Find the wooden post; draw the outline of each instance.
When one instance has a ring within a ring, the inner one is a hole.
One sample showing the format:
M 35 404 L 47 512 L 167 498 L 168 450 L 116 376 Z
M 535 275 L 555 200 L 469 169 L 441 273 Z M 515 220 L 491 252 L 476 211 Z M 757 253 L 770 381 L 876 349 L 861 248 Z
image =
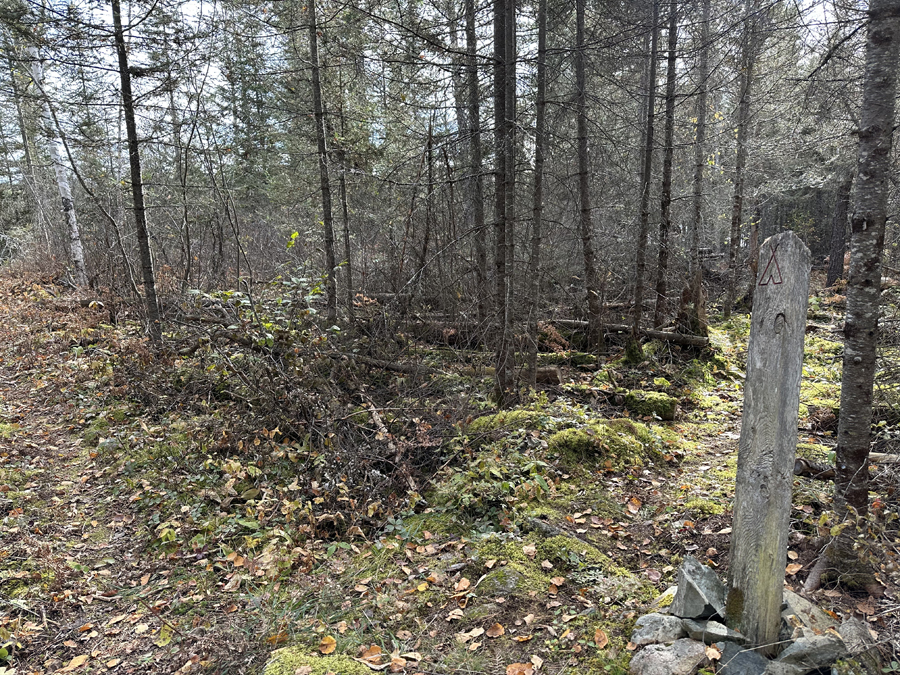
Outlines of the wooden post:
M 797 426 L 810 271 L 810 251 L 793 232 L 787 231 L 769 238 L 761 246 L 750 332 L 735 494 L 726 611 L 727 625 L 742 633 L 765 653 L 772 655 L 780 628 Z

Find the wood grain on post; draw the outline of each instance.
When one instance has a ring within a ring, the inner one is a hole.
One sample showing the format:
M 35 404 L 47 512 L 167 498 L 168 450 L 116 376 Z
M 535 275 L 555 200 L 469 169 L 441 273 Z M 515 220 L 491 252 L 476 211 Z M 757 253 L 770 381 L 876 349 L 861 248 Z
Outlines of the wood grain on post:
M 729 627 L 738 630 L 766 653 L 772 654 L 779 635 L 797 430 L 799 399 L 810 273 L 810 251 L 793 232 L 785 232 L 766 239 L 761 248 L 752 312 L 737 471 L 725 620 Z

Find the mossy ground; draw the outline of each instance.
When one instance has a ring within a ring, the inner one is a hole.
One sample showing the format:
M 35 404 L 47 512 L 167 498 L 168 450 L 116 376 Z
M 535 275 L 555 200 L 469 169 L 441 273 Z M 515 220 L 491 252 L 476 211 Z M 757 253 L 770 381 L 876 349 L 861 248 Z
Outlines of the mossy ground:
M 460 364 L 457 351 L 407 343 L 410 353 L 437 372 L 424 381 L 379 371 L 365 374 L 390 439 L 373 429 L 358 437 L 286 435 L 274 425 L 235 426 L 237 396 L 216 362 L 209 374 L 188 359 L 157 367 L 174 378 L 179 397 L 211 381 L 209 398 L 149 401 L 152 391 L 134 378 L 131 362 L 96 350 L 72 351 L 67 333 L 14 336 L 0 355 L 0 367 L 22 370 L 27 386 L 4 390 L 0 403 L 0 500 L 5 538 L 0 554 L 0 592 L 23 603 L 0 612 L 0 626 L 23 644 L 14 663 L 34 672 L 59 670 L 81 653 L 92 655 L 85 672 L 105 672 L 110 661 L 136 672 L 223 672 L 372 672 L 353 657 L 372 645 L 404 657 L 408 672 L 504 673 L 506 665 L 539 657 L 548 671 L 627 673 L 628 640 L 635 618 L 674 581 L 678 563 L 688 553 L 726 573 L 748 321 L 740 316 L 711 327 L 711 349 L 692 351 L 661 343 L 647 343 L 636 363 L 616 358 L 592 368 L 592 357 L 566 351 L 542 355 L 541 363 L 560 365 L 568 382 L 539 393 L 521 392 L 521 405 L 501 412 L 490 405 L 489 355 L 471 349 Z M 836 400 L 840 345 L 824 334 L 808 335 L 798 455 L 826 463 L 833 445 L 823 410 Z M 819 522 L 829 507 L 828 486 L 797 480 L 795 484 L 792 549 L 807 566 Z M 105 314 L 85 312 L 91 340 L 116 339 L 131 354 L 144 354 L 139 324 L 104 327 Z M 372 424 L 368 401 L 349 399 L 323 407 L 316 413 L 363 429 Z M 672 423 L 625 406 L 629 391 L 673 400 L 681 412 Z M 354 375 L 326 358 L 327 368 L 309 368 L 317 386 Z M 31 387 L 50 382 L 69 389 L 36 409 Z M 401 486 L 379 492 L 375 484 L 399 463 L 408 471 Z M 368 486 L 361 496 L 347 475 L 366 461 Z M 7 308 L 12 314 L 42 311 L 24 294 Z M 52 363 L 27 356 L 35 346 L 58 356 Z M 332 656 L 320 653 L 323 636 L 336 640 Z M 480 633 L 501 625 L 503 635 Z M 72 626 L 60 640 L 58 626 Z

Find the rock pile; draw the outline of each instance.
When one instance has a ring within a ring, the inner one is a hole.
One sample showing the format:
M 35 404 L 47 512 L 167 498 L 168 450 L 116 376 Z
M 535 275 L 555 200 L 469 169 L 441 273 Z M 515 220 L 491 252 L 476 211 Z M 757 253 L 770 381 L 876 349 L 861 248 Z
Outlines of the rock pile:
M 852 618 L 842 623 L 792 591 L 785 589 L 778 657 L 771 661 L 756 651 L 743 635 L 724 625 L 725 605 L 725 587 L 713 570 L 688 555 L 679 569 L 676 586 L 655 600 L 653 612 L 642 616 L 637 621 L 630 641 L 639 648 L 630 662 L 632 675 L 689 675 L 715 661 L 715 672 L 725 675 L 806 675 L 810 673 L 862 673 L 879 671 L 877 654 L 867 626 L 862 622 Z M 839 660 L 846 661 L 841 669 L 831 667 Z

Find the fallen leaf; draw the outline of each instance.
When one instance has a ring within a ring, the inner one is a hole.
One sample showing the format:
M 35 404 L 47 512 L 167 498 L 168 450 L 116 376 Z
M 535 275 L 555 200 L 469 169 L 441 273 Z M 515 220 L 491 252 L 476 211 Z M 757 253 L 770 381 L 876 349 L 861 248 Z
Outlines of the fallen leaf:
M 474 642 L 468 647 L 468 651 L 475 651 L 480 647 L 481 647 L 483 643 L 479 642 Z
M 306 665 L 298 667 L 295 671 L 293 675 L 311 675 L 313 671 L 312 666 Z
M 334 652 L 336 648 L 336 640 L 331 636 L 324 636 L 320 642 L 318 649 L 321 653 L 326 655 Z
M 565 581 L 565 578 L 557 576 L 550 579 L 551 583 L 558 587 L 564 585 Z
M 135 626 L 134 630 L 135 634 L 142 634 L 148 631 L 150 629 L 149 628 L 148 624 L 139 624 Z
M 553 569 L 553 565 L 549 560 L 545 560 L 541 562 L 541 567 L 548 570 Z
M 423 658 L 420 652 L 409 652 L 407 653 L 401 654 L 401 656 L 409 660 L 414 661 L 421 661 Z
M 336 628 L 339 633 L 343 635 L 346 631 L 348 629 L 348 625 L 346 621 L 342 620 L 336 624 Z M 400 637 L 399 632 L 397 637 Z
M 268 644 L 275 645 L 284 643 L 288 641 L 288 635 L 284 632 L 280 632 L 270 636 L 265 639 Z
M 536 554 L 536 546 L 529 544 L 524 546 L 523 546 L 522 550 L 525 555 L 531 558 L 534 558 Z
M 706 647 L 706 655 L 709 660 L 712 661 L 720 659 L 722 655 L 722 653 L 720 649 L 714 645 L 710 645 Z
M 535 670 L 539 670 L 544 662 L 542 658 L 536 655 L 532 655 L 530 658 L 531 663 L 534 665 Z
M 90 630 L 95 626 L 91 623 L 87 623 L 78 628 L 79 632 L 86 632 Z
M 642 502 L 636 497 L 632 497 L 626 502 L 626 507 L 629 513 L 633 514 L 637 514 L 642 506 Z
M 464 617 L 462 610 L 457 608 L 450 611 L 446 618 L 447 621 L 460 620 Z
M 396 635 L 398 639 L 406 641 L 412 639 L 412 633 L 407 630 L 399 630 Z M 345 624 L 344 628 L 346 631 L 346 622 L 340 622 Z
M 111 659 L 105 663 L 105 666 L 110 669 L 113 668 L 120 663 L 121 663 L 121 659 Z
M 421 582 L 417 587 L 418 592 L 423 592 L 427 590 L 429 586 L 427 582 Z
M 486 633 L 489 638 L 496 638 L 501 636 L 505 634 L 505 629 L 500 623 L 496 623 L 487 629 Z
M 172 626 L 168 624 L 163 624 L 160 630 L 158 637 L 154 644 L 160 647 L 166 647 L 171 641 L 174 633 Z
M 788 575 L 794 575 L 802 569 L 803 565 L 799 563 L 792 563 L 786 566 L 785 570 Z
M 513 638 L 516 642 L 520 642 L 521 643 L 529 641 L 534 637 L 531 635 L 523 635 L 521 636 L 517 636 Z
M 85 664 L 90 658 L 88 654 L 85 654 L 74 657 L 62 670 L 58 672 L 71 672 L 79 668 Z
M 382 649 L 377 645 L 371 645 L 367 648 L 362 648 L 360 655 L 361 659 L 371 664 L 377 665 L 381 664 Z
M 793 550 L 789 550 L 787 553 L 787 557 L 791 560 L 797 560 L 799 556 L 799 554 Z
M 497 561 L 496 559 L 491 559 L 485 562 L 485 566 L 487 569 L 491 569 L 496 565 Z
M 455 589 L 458 593 L 466 590 L 470 587 L 471 583 L 469 579 L 465 577 L 462 577 L 455 586 Z
M 599 628 L 595 630 L 594 637 L 594 641 L 598 649 L 604 649 L 608 644 L 609 640 L 607 634 L 603 630 Z
M 534 614 L 527 614 L 523 619 L 524 623 L 525 622 L 526 626 L 530 626 L 532 622 L 533 622 L 535 618 Z
M 507 666 L 506 675 L 533 675 L 534 671 L 533 665 L 530 663 L 514 663 Z

